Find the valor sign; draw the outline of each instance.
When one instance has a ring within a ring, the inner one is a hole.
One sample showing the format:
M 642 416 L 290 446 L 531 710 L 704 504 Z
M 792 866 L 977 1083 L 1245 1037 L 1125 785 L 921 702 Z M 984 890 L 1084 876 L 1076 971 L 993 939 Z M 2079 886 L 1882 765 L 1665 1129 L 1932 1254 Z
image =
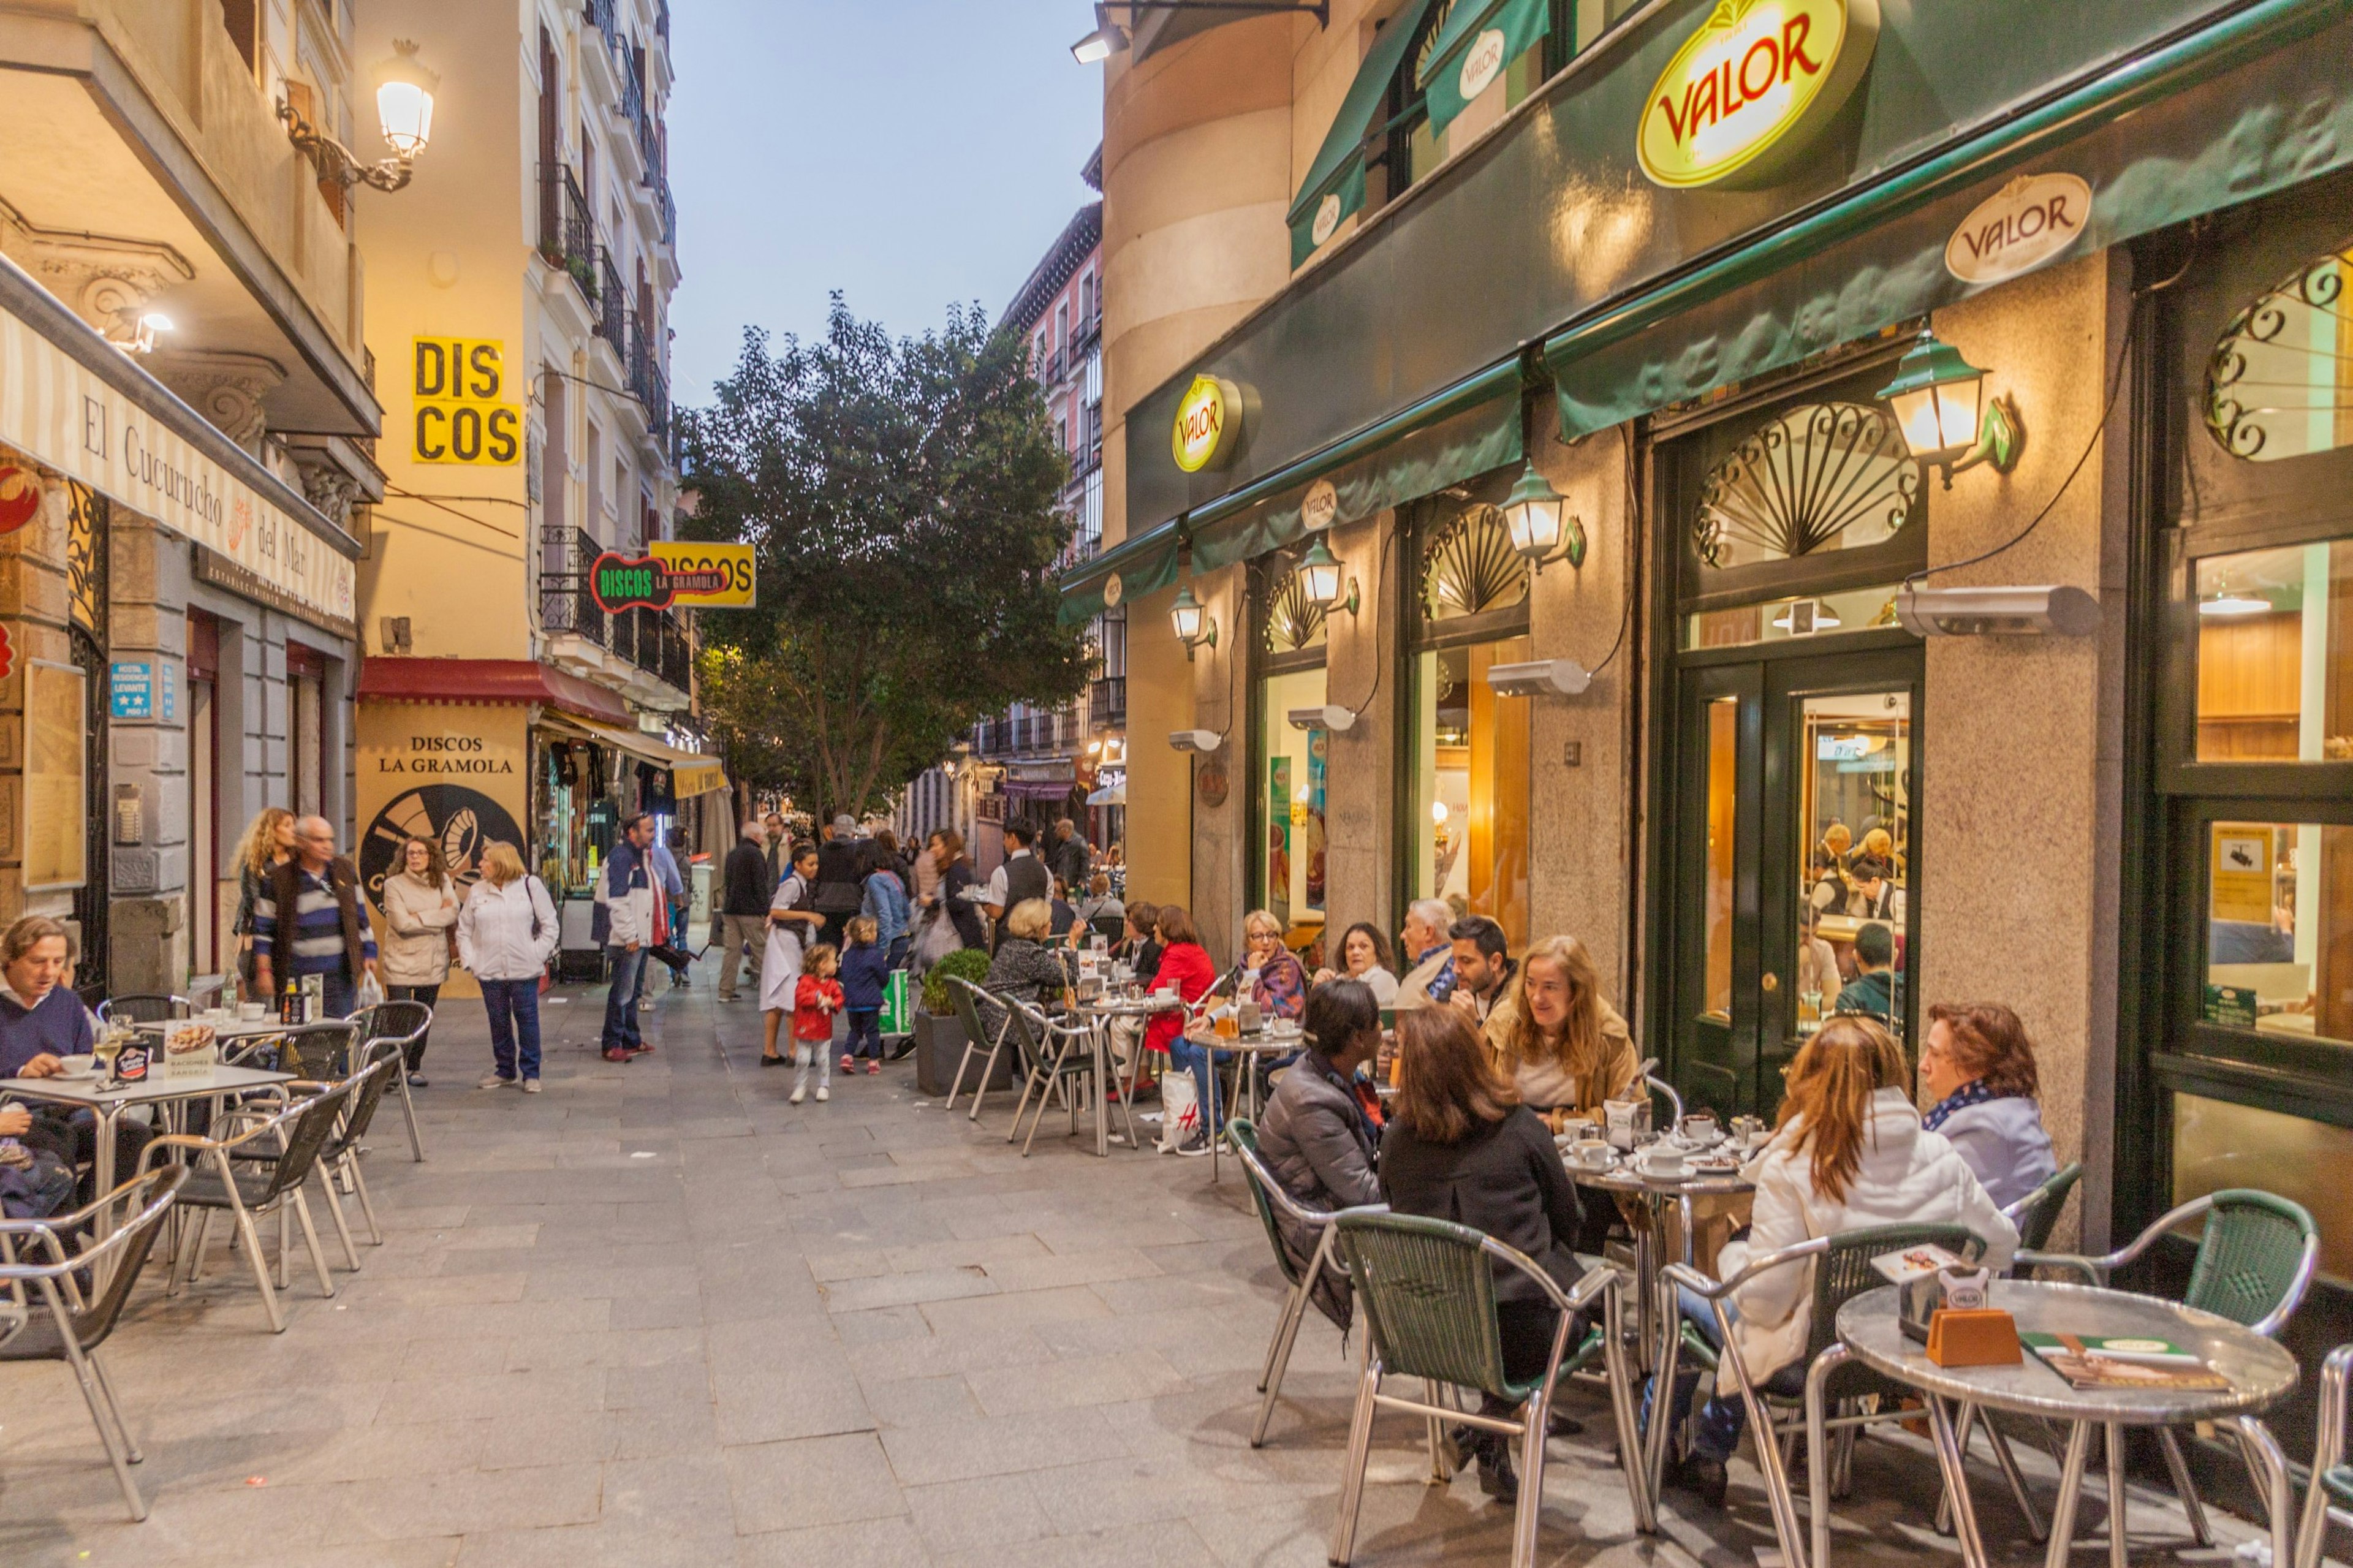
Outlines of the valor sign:
M 1817 128 L 1842 104 L 1868 65 L 1878 31 L 1878 0 L 1720 0 L 1662 73 L 1650 96 L 1638 132 L 1637 155 L 1644 174 L 1657 184 L 1677 188 L 1707 185 L 1745 171 L 1754 177 L 1771 173 L 1777 156 L 1794 152 L 1805 140 L 1790 133 L 1810 118 Z
M 1970 212 L 1952 235 L 1944 252 L 1947 268 L 1955 278 L 1966 283 L 1990 284 L 2018 277 L 2066 251 L 2081 233 L 2091 211 L 2092 191 L 2085 180 L 2069 173 L 2018 176 Z
M 1240 441 L 1240 400 L 1233 384 L 1213 376 L 1198 374 L 1177 405 L 1172 433 L 1172 449 L 1177 468 L 1190 474 L 1228 460 Z

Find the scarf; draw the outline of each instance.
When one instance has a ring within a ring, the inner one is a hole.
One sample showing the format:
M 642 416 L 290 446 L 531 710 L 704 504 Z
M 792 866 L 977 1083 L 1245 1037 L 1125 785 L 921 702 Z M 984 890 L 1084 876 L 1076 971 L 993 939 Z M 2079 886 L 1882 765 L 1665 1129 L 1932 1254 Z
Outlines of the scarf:
M 1981 1079 L 1966 1084 L 1941 1100 L 1923 1116 L 1923 1126 L 1929 1131 L 1938 1131 L 1946 1120 L 1961 1109 L 2011 1096 L 1996 1091 Z

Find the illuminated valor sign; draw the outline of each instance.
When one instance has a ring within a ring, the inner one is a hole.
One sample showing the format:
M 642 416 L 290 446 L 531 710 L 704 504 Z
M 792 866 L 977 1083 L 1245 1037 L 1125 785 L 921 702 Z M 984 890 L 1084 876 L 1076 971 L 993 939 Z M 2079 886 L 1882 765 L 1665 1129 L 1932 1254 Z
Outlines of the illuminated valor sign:
M 1799 127 L 1820 128 L 1845 101 L 1870 62 L 1879 26 L 1878 0 L 1720 0 L 1662 73 L 1651 94 L 1638 132 L 1637 155 L 1645 174 L 1657 184 L 1679 188 L 1706 185 L 1742 173 L 1754 180 L 1773 173 L 1777 161 L 1803 146 Z
M 1198 374 L 1177 404 L 1172 432 L 1172 448 L 1176 467 L 1187 474 L 1227 462 L 1240 444 L 1241 400 L 1233 384 L 1205 374 Z
M 2092 190 L 2087 182 L 2070 173 L 2048 173 L 2016 177 L 1970 212 L 1950 237 L 1944 254 L 1947 271 L 1966 283 L 1991 284 L 2024 274 L 2067 250 L 2077 240 L 2092 213 Z
M 610 551 L 599 555 L 591 565 L 591 598 L 607 614 L 638 607 L 748 607 L 754 603 L 754 584 L 752 545 L 657 542 L 643 557 L 628 557 Z

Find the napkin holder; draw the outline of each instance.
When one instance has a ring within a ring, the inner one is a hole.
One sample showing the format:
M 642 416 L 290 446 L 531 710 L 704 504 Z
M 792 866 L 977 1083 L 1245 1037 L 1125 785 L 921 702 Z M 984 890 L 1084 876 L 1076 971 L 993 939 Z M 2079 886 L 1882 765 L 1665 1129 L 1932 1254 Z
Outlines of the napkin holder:
M 1982 1312 L 1989 1308 L 1990 1270 L 1963 1265 L 1947 1265 L 1912 1275 L 1898 1285 L 1900 1324 L 1905 1336 L 1923 1344 L 1933 1344 L 1936 1319 L 1955 1312 Z M 1979 1364 L 1957 1363 L 1946 1364 Z
M 1651 1128 L 1651 1105 L 1646 1094 L 1641 1099 L 1608 1101 L 1603 1108 L 1605 1138 L 1612 1147 L 1622 1152 L 1630 1152 L 1649 1140 Z
M 1945 1368 L 2021 1364 L 2022 1358 L 2016 1323 L 2011 1315 L 2002 1310 L 1944 1308 L 1932 1312 L 1926 1337 L 1926 1353 L 1930 1361 Z

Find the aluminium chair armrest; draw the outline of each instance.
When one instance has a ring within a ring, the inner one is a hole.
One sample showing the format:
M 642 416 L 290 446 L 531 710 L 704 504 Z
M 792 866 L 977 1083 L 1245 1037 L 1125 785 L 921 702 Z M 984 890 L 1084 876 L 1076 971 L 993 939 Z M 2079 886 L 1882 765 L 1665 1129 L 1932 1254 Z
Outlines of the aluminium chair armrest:
M 68 1275 L 83 1269 L 128 1243 L 129 1238 L 175 1201 L 188 1176 L 185 1169 L 168 1173 L 157 1185 L 161 1191 L 142 1211 L 100 1240 L 78 1253 L 63 1254 L 48 1264 L 13 1263 L 0 1265 L 0 1281 L 26 1281 Z M 53 1252 L 60 1252 L 50 1226 L 57 1223 L 79 1219 L 135 1186 L 151 1182 L 143 1172 L 70 1216 L 51 1216 L 46 1221 L 5 1221 L 6 1227 L 22 1235 L 38 1231 L 48 1238 Z
M 1753 1279 L 1771 1269 L 1828 1253 L 1832 1237 L 1820 1237 L 1750 1258 L 1741 1269 L 1728 1279 L 1715 1280 L 1699 1272 L 1695 1268 L 1679 1261 L 1670 1264 L 1661 1272 L 1704 1299 L 1714 1300 L 1728 1294 Z
M 1618 1286 L 1615 1270 L 1604 1267 L 1588 1270 L 1575 1288 L 1565 1292 L 1556 1280 L 1527 1256 L 1492 1236 L 1481 1236 L 1481 1250 L 1491 1258 L 1504 1262 L 1533 1281 L 1562 1313 L 1573 1313 Z M 1372 1205 L 1365 1208 L 1342 1212 L 1380 1212 Z
M 2042 1252 L 2021 1248 L 2012 1255 L 2013 1268 L 2052 1268 L 2079 1271 L 2090 1284 L 2104 1285 L 2109 1271 L 2129 1258 L 2124 1253 L 2098 1258 L 2072 1254 Z

